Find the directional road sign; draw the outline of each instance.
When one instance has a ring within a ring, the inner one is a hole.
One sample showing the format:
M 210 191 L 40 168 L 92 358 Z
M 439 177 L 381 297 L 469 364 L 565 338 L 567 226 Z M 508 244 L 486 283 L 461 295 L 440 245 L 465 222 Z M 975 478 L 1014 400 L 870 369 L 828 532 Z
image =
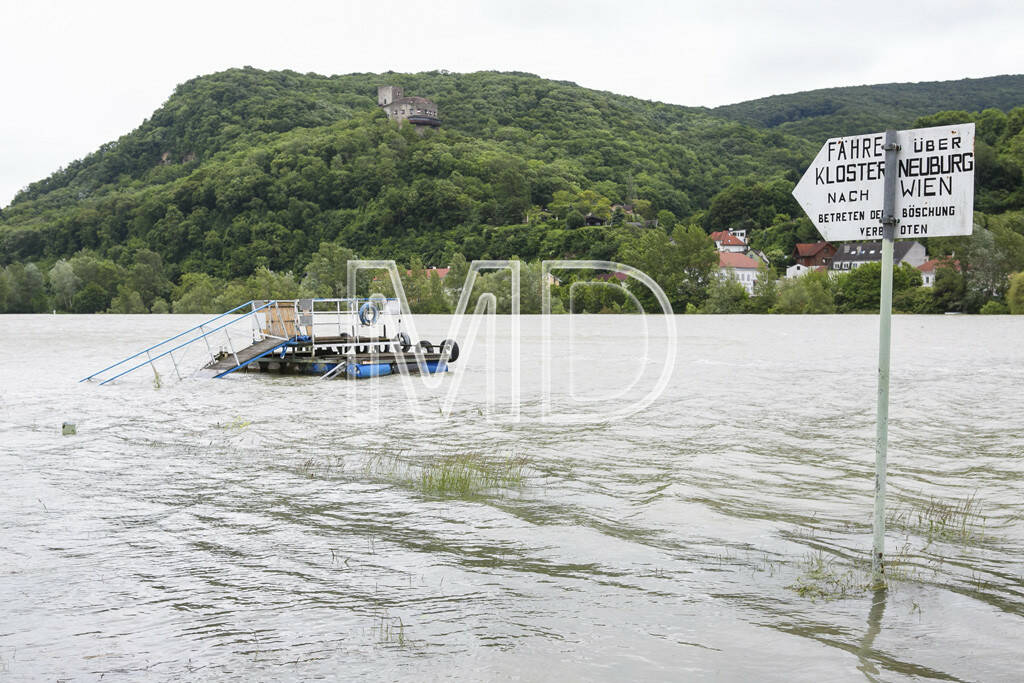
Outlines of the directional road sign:
M 896 238 L 916 238 L 971 234 L 973 225 L 974 159 L 975 124 L 967 124 L 918 129 L 897 132 L 898 156 L 898 172 L 895 214 L 899 220 L 895 233 Z M 880 240 L 884 180 L 885 133 L 828 139 L 792 193 L 827 241 Z

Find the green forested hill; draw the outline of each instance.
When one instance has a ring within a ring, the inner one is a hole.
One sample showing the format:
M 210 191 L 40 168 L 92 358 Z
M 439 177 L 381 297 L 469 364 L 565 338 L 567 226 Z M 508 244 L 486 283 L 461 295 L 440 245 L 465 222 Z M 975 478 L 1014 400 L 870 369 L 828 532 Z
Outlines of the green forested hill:
M 832 88 L 768 97 L 715 108 L 712 113 L 749 125 L 786 132 L 820 143 L 831 137 L 881 131 L 889 128 L 906 129 L 918 118 L 946 110 L 982 111 L 991 108 L 1006 111 L 1024 104 L 1024 75 L 1004 75 L 992 77 L 941 82 L 899 83 Z
M 236 276 L 261 263 L 276 269 L 300 267 L 320 241 L 339 239 L 359 251 L 404 259 L 416 252 L 432 262 L 485 227 L 525 223 L 531 207 L 549 207 L 560 190 L 574 198 L 591 189 L 593 206 L 647 200 L 649 218 L 666 209 L 681 218 L 707 207 L 720 188 L 739 179 L 795 178 L 813 150 L 806 141 L 724 120 L 701 111 L 598 92 L 525 74 L 374 74 L 327 77 L 244 68 L 198 78 L 181 85 L 164 106 L 134 131 L 21 192 L 2 215 L 4 260 L 53 259 L 88 247 L 103 252 L 137 239 L 181 267 Z M 445 125 L 433 135 L 421 136 L 387 121 L 376 105 L 376 85 L 390 82 L 437 101 Z M 580 250 L 553 245 L 552 252 Z
M 781 272 L 795 243 L 818 237 L 789 193 L 824 137 L 897 125 L 935 125 L 948 121 L 978 121 L 976 210 L 999 215 L 1024 209 L 1024 97 L 1019 76 L 903 86 L 896 101 L 889 85 L 816 91 L 710 110 L 640 100 L 517 72 L 321 75 L 261 71 L 247 67 L 195 78 L 179 86 L 162 107 L 132 132 L 22 190 L 0 217 L 0 312 L 53 308 L 78 311 L 156 309 L 223 290 L 226 282 L 254 282 L 231 296 L 267 297 L 268 275 L 294 273 L 290 291 L 320 291 L 327 275 L 317 270 L 347 254 L 440 266 L 481 258 L 610 258 L 679 251 L 681 242 L 703 252 L 701 233 L 742 226 Z M 444 126 L 425 134 L 388 120 L 377 105 L 376 88 L 385 83 L 436 101 Z M 1004 251 L 1024 229 L 1017 213 L 994 222 Z M 679 286 L 674 304 L 702 303 L 708 284 Z M 1022 253 L 1001 261 L 1000 273 L 1024 258 Z M 674 279 L 679 269 L 666 265 L 663 278 Z M 963 254 L 962 244 L 940 246 Z

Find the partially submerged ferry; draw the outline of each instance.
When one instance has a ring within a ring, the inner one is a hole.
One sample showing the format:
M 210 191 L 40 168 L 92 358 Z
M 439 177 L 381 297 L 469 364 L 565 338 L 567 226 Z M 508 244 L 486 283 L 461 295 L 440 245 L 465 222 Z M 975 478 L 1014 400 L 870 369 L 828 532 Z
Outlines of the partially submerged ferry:
M 81 380 L 106 384 L 149 364 L 157 377 L 156 361 L 168 362 L 179 378 L 192 374 L 222 378 L 237 372 L 266 372 L 316 375 L 323 379 L 339 377 L 358 379 L 383 376 L 395 373 L 444 373 L 459 356 L 459 345 L 453 340 L 446 339 L 435 345 L 426 340 L 413 341 L 405 328 L 399 300 L 379 297 L 370 299 L 340 298 L 251 301 L 128 357 Z M 183 358 L 196 349 L 206 357 L 205 365 L 189 374 Z M 248 337 L 239 339 L 239 325 L 249 325 Z

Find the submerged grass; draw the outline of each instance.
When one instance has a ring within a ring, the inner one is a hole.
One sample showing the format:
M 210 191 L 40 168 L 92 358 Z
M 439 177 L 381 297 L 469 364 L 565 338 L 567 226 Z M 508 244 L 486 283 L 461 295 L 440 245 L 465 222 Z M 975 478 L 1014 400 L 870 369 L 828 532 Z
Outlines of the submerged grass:
M 525 483 L 526 460 L 521 457 L 487 459 L 476 453 L 461 453 L 445 456 L 435 457 L 420 470 L 419 488 L 424 492 L 439 495 L 469 495 L 492 489 L 521 488 Z
M 801 596 L 815 601 L 822 600 L 826 601 L 861 596 L 880 587 L 893 588 L 900 584 L 934 582 L 939 575 L 943 560 L 914 552 L 909 541 L 888 549 L 884 556 L 882 583 L 878 584 L 872 574 L 871 564 L 868 558 L 857 559 L 831 554 L 821 549 L 808 553 L 793 564 L 783 561 L 772 563 L 765 559 L 760 571 L 770 564 L 795 566 L 798 575 L 794 583 L 786 586 Z M 976 587 L 983 582 L 978 579 L 971 582 Z M 770 570 L 773 575 L 776 569 L 773 565 Z
M 332 457 L 328 455 L 323 457 L 317 456 L 313 456 L 304 460 L 298 468 L 298 473 L 303 476 L 312 479 L 329 477 L 334 470 L 343 468 L 343 460 L 341 456 Z
M 232 421 L 224 423 L 216 423 L 214 426 L 221 429 L 228 430 L 243 430 L 252 424 L 252 421 L 246 420 L 241 417 L 236 415 Z
M 410 462 L 406 455 L 376 455 L 367 462 L 367 471 L 371 474 L 414 487 L 424 494 L 436 496 L 469 497 L 491 491 L 523 488 L 526 484 L 528 462 L 525 457 L 512 454 L 487 456 L 477 452 L 460 452 L 435 455 L 419 463 Z
M 380 615 L 377 622 L 371 629 L 378 644 L 383 645 L 391 645 L 399 647 L 405 647 L 411 645 L 412 641 L 406 636 L 405 625 L 400 617 L 390 617 L 386 613 Z
M 836 558 L 828 556 L 822 549 L 807 554 L 798 565 L 801 572 L 795 583 L 788 586 L 801 596 L 813 599 L 832 600 L 861 594 L 869 588 L 870 581 L 864 573 L 853 567 L 837 565 Z
M 956 543 L 963 546 L 983 543 L 986 537 L 987 517 L 981 513 L 981 504 L 976 493 L 961 499 L 956 499 L 947 502 L 931 496 L 927 498 L 905 498 L 888 513 L 886 523 L 889 527 L 918 535 L 925 539 L 927 543 L 938 542 Z

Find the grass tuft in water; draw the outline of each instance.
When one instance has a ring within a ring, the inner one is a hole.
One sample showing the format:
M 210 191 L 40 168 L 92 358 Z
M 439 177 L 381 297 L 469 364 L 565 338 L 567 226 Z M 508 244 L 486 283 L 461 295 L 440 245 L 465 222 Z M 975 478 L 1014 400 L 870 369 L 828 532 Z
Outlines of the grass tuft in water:
M 422 492 L 437 495 L 454 495 L 463 496 L 475 494 L 491 489 L 501 489 L 520 488 L 524 485 L 526 461 L 521 457 L 487 459 L 476 453 L 458 453 L 434 458 L 420 469 L 419 487 Z
M 789 586 L 801 596 L 813 599 L 832 600 L 861 594 L 870 586 L 864 573 L 851 568 L 837 565 L 834 558 L 820 550 L 807 554 L 799 564 L 801 572 L 795 583 Z
M 333 457 L 329 455 L 324 457 L 314 456 L 304 460 L 298 469 L 299 474 L 310 479 L 329 477 L 334 469 L 340 469 L 344 461 L 341 456 Z
M 987 519 L 981 512 L 981 503 L 973 493 L 963 499 L 955 499 L 949 502 L 943 501 L 934 497 L 905 499 L 887 515 L 887 526 L 919 535 L 929 544 L 933 542 L 944 542 L 964 545 L 981 544 L 985 539 Z
M 235 416 L 231 422 L 223 423 L 216 423 L 215 427 L 227 430 L 243 430 L 252 424 L 252 421 L 246 420 L 239 416 Z
M 390 617 L 386 613 L 380 615 L 377 624 L 372 627 L 372 631 L 378 644 L 383 645 L 391 645 L 399 647 L 406 647 L 412 643 L 406 636 L 404 623 L 400 617 Z
M 410 463 L 404 457 L 396 455 L 376 455 L 367 463 L 367 471 L 374 475 L 412 486 L 427 495 L 440 496 L 468 497 L 495 490 L 517 489 L 526 486 L 528 461 L 525 457 L 513 455 L 503 456 L 487 456 L 474 452 L 461 452 L 435 455 L 419 465 Z

